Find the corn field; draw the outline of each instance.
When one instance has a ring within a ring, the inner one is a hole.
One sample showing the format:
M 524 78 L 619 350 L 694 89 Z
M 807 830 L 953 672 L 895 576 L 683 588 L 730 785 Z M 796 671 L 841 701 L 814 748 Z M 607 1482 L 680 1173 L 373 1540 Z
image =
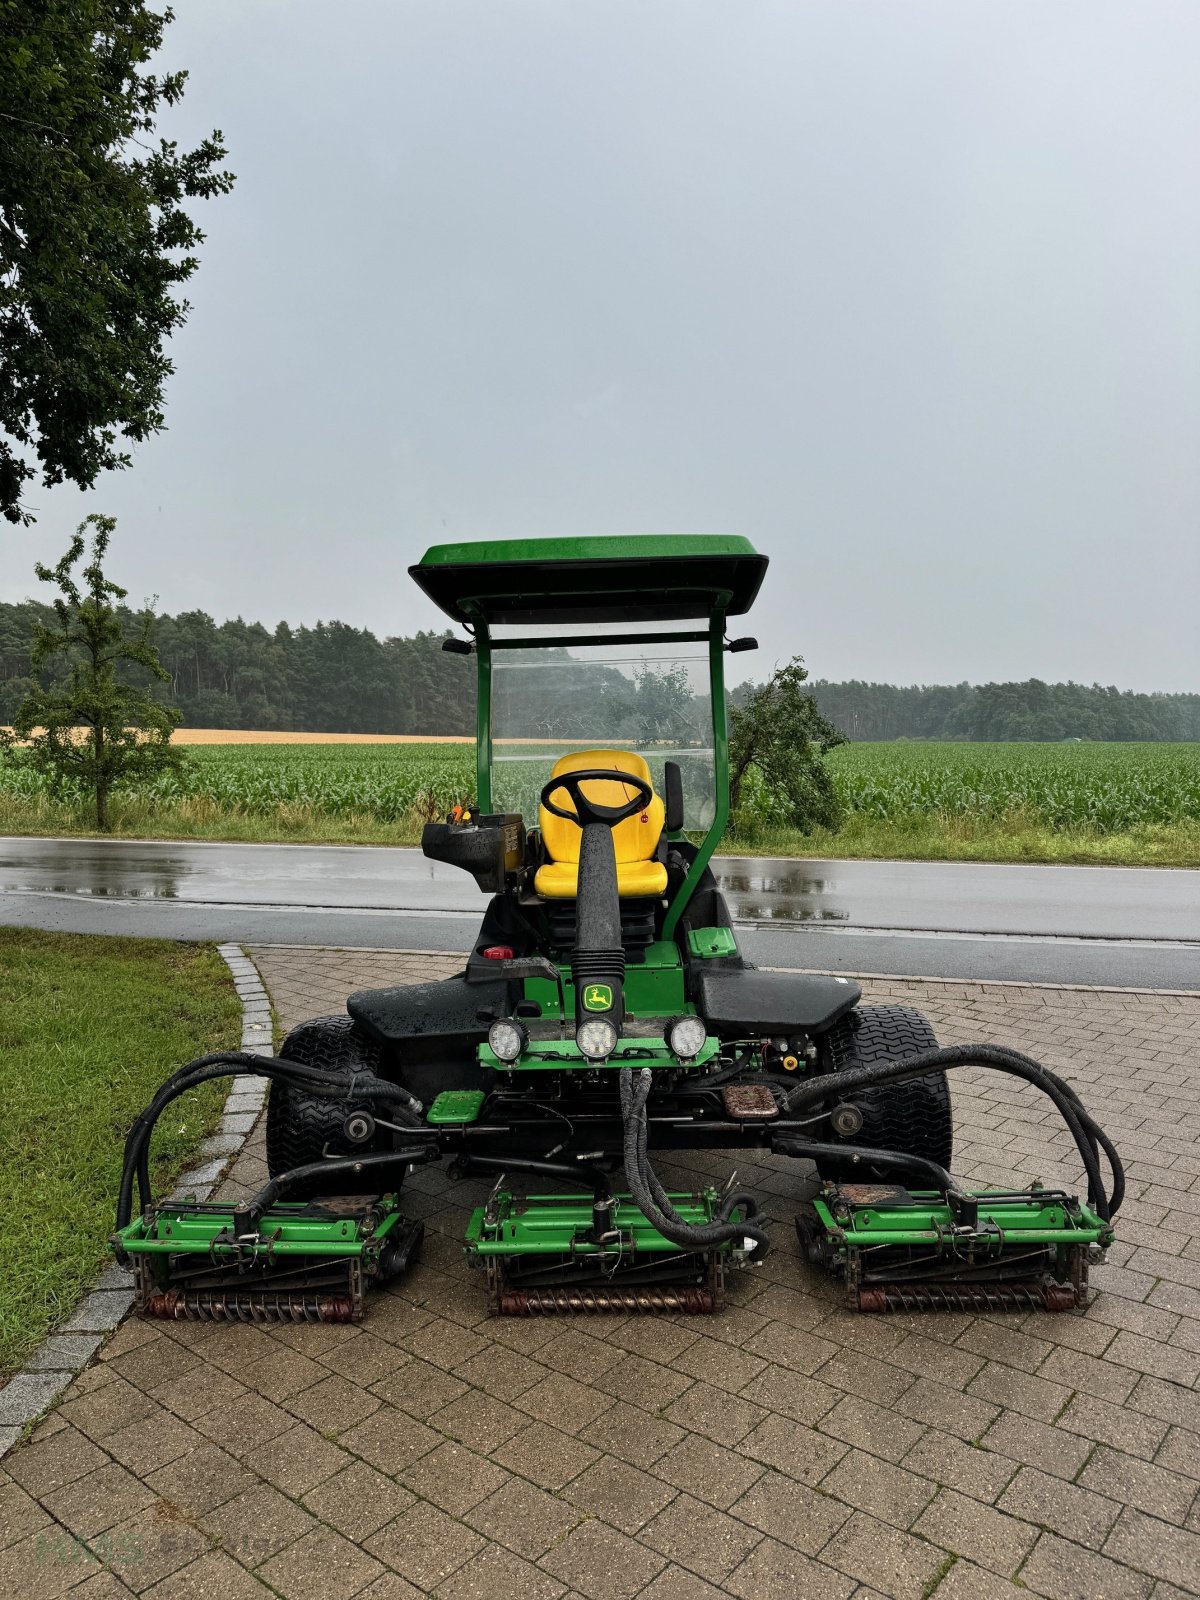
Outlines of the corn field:
M 896 742 L 842 746 L 828 758 L 846 812 L 870 821 L 901 825 L 936 816 L 985 822 L 1019 819 L 1054 832 L 1112 835 L 1144 827 L 1200 821 L 1200 744 L 992 744 Z M 168 774 L 138 793 L 141 802 L 166 809 L 186 799 L 200 799 L 230 814 L 269 816 L 283 809 L 327 817 L 364 817 L 383 824 L 416 822 L 438 816 L 474 793 L 474 754 L 470 744 L 239 744 L 194 746 L 183 774 Z M 32 798 L 45 791 L 44 783 L 14 756 L 0 757 L 0 794 Z M 756 800 L 769 814 L 770 796 L 763 794 Z M 69 801 L 83 798 L 68 791 L 60 797 Z

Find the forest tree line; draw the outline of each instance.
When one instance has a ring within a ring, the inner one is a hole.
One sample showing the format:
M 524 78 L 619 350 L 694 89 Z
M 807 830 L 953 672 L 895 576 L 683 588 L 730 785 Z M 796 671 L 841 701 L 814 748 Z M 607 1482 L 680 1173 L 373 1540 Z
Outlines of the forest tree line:
M 162 689 L 188 726 L 309 732 L 474 734 L 474 673 L 471 659 L 442 652 L 439 632 L 384 638 L 335 620 L 296 628 L 282 621 L 273 629 L 238 618 L 219 623 L 201 610 L 156 617 L 152 636 L 169 679 Z M 896 739 L 1200 741 L 1200 694 L 1136 693 L 1098 685 L 1048 684 L 1032 678 L 1026 682 L 919 686 L 813 680 L 808 686 L 826 717 L 855 741 Z M 50 609 L 34 601 L 0 604 L 0 724 L 7 723 L 35 682 L 28 658 L 36 619 L 50 620 Z M 660 686 L 648 682 L 639 689 L 642 702 Z M 733 690 L 734 701 L 746 698 L 751 684 Z

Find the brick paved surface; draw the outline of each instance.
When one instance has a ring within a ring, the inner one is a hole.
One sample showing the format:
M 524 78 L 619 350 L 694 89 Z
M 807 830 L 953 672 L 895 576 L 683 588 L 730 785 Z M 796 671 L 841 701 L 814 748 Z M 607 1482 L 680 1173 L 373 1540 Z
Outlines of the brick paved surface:
M 844 1313 L 831 1288 L 798 1262 L 790 1229 L 796 1202 L 812 1188 L 803 1168 L 766 1158 L 739 1159 L 742 1176 L 765 1202 L 777 1247 L 761 1271 L 734 1276 L 731 1308 L 716 1318 L 490 1321 L 457 1242 L 480 1187 L 421 1171 L 407 1192 L 429 1227 L 422 1264 L 398 1289 L 375 1298 L 365 1327 L 236 1328 L 126 1323 L 0 1473 L 0 1594 L 22 1596 L 252 1597 L 483 1600 L 848 1599 L 979 1600 L 1030 1592 L 1055 1600 L 1171 1600 L 1200 1593 L 1200 1000 L 957 984 L 870 983 L 867 999 L 917 1003 L 947 1042 L 990 1038 L 1026 1048 L 1072 1078 L 1128 1158 L 1131 1186 L 1111 1264 L 1095 1274 L 1100 1295 L 1085 1317 L 943 1315 L 875 1320 Z M 1043 1100 L 994 1075 L 955 1075 L 956 1168 L 974 1180 L 1077 1180 L 1067 1139 Z M 373 953 L 274 950 L 254 952 L 283 1024 L 339 1007 L 352 987 L 450 970 L 454 962 Z M 724 1172 L 728 1156 L 684 1155 L 677 1175 Z M 261 1146 L 250 1146 L 235 1175 L 244 1185 L 261 1179 Z

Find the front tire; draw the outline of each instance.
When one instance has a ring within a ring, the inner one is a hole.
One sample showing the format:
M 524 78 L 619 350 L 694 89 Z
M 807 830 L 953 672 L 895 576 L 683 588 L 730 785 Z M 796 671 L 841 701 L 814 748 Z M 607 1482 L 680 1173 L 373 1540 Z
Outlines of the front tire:
M 862 1129 L 845 1141 L 849 1144 L 895 1150 L 929 1159 L 948 1169 L 954 1148 L 950 1092 L 944 1070 L 917 1079 L 868 1087 L 852 1096 L 863 1116 Z M 840 1020 L 824 1039 L 826 1070 L 833 1072 L 881 1062 L 901 1060 L 939 1047 L 933 1027 L 920 1011 L 904 1006 L 861 1006 Z M 819 1164 L 824 1178 L 847 1179 L 862 1173 L 862 1166 L 834 1161 Z
M 350 1143 L 342 1128 L 350 1105 L 343 1099 L 326 1099 L 276 1079 L 271 1086 L 266 1119 L 267 1166 L 272 1177 L 300 1166 L 319 1161 L 329 1155 L 348 1155 L 389 1148 L 385 1134 L 377 1132 L 368 1145 Z M 279 1057 L 316 1068 L 338 1078 L 378 1078 L 381 1061 L 380 1045 L 361 1032 L 347 1015 L 337 1015 L 307 1021 L 288 1033 Z M 307 1199 L 337 1189 L 337 1184 L 327 1187 L 318 1182 L 293 1194 L 296 1199 Z

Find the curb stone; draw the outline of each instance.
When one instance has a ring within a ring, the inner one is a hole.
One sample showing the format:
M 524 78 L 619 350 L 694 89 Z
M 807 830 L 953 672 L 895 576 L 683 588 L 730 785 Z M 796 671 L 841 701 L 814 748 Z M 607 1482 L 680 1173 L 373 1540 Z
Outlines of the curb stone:
M 43 1414 L 94 1355 L 105 1337 L 118 1326 L 133 1305 L 132 1274 L 114 1262 L 106 1267 L 69 1316 L 43 1342 L 17 1373 L 0 1390 L 0 1459 L 20 1440 L 26 1427 Z M 265 1077 L 245 1076 L 233 1078 L 217 1132 L 200 1143 L 194 1164 L 181 1175 L 170 1199 L 207 1199 L 231 1162 L 241 1150 L 265 1103 L 268 1083 Z M 273 1054 L 273 1031 L 270 1002 L 255 966 L 236 943 L 216 947 L 232 975 L 242 1007 L 241 1051 L 264 1056 Z

